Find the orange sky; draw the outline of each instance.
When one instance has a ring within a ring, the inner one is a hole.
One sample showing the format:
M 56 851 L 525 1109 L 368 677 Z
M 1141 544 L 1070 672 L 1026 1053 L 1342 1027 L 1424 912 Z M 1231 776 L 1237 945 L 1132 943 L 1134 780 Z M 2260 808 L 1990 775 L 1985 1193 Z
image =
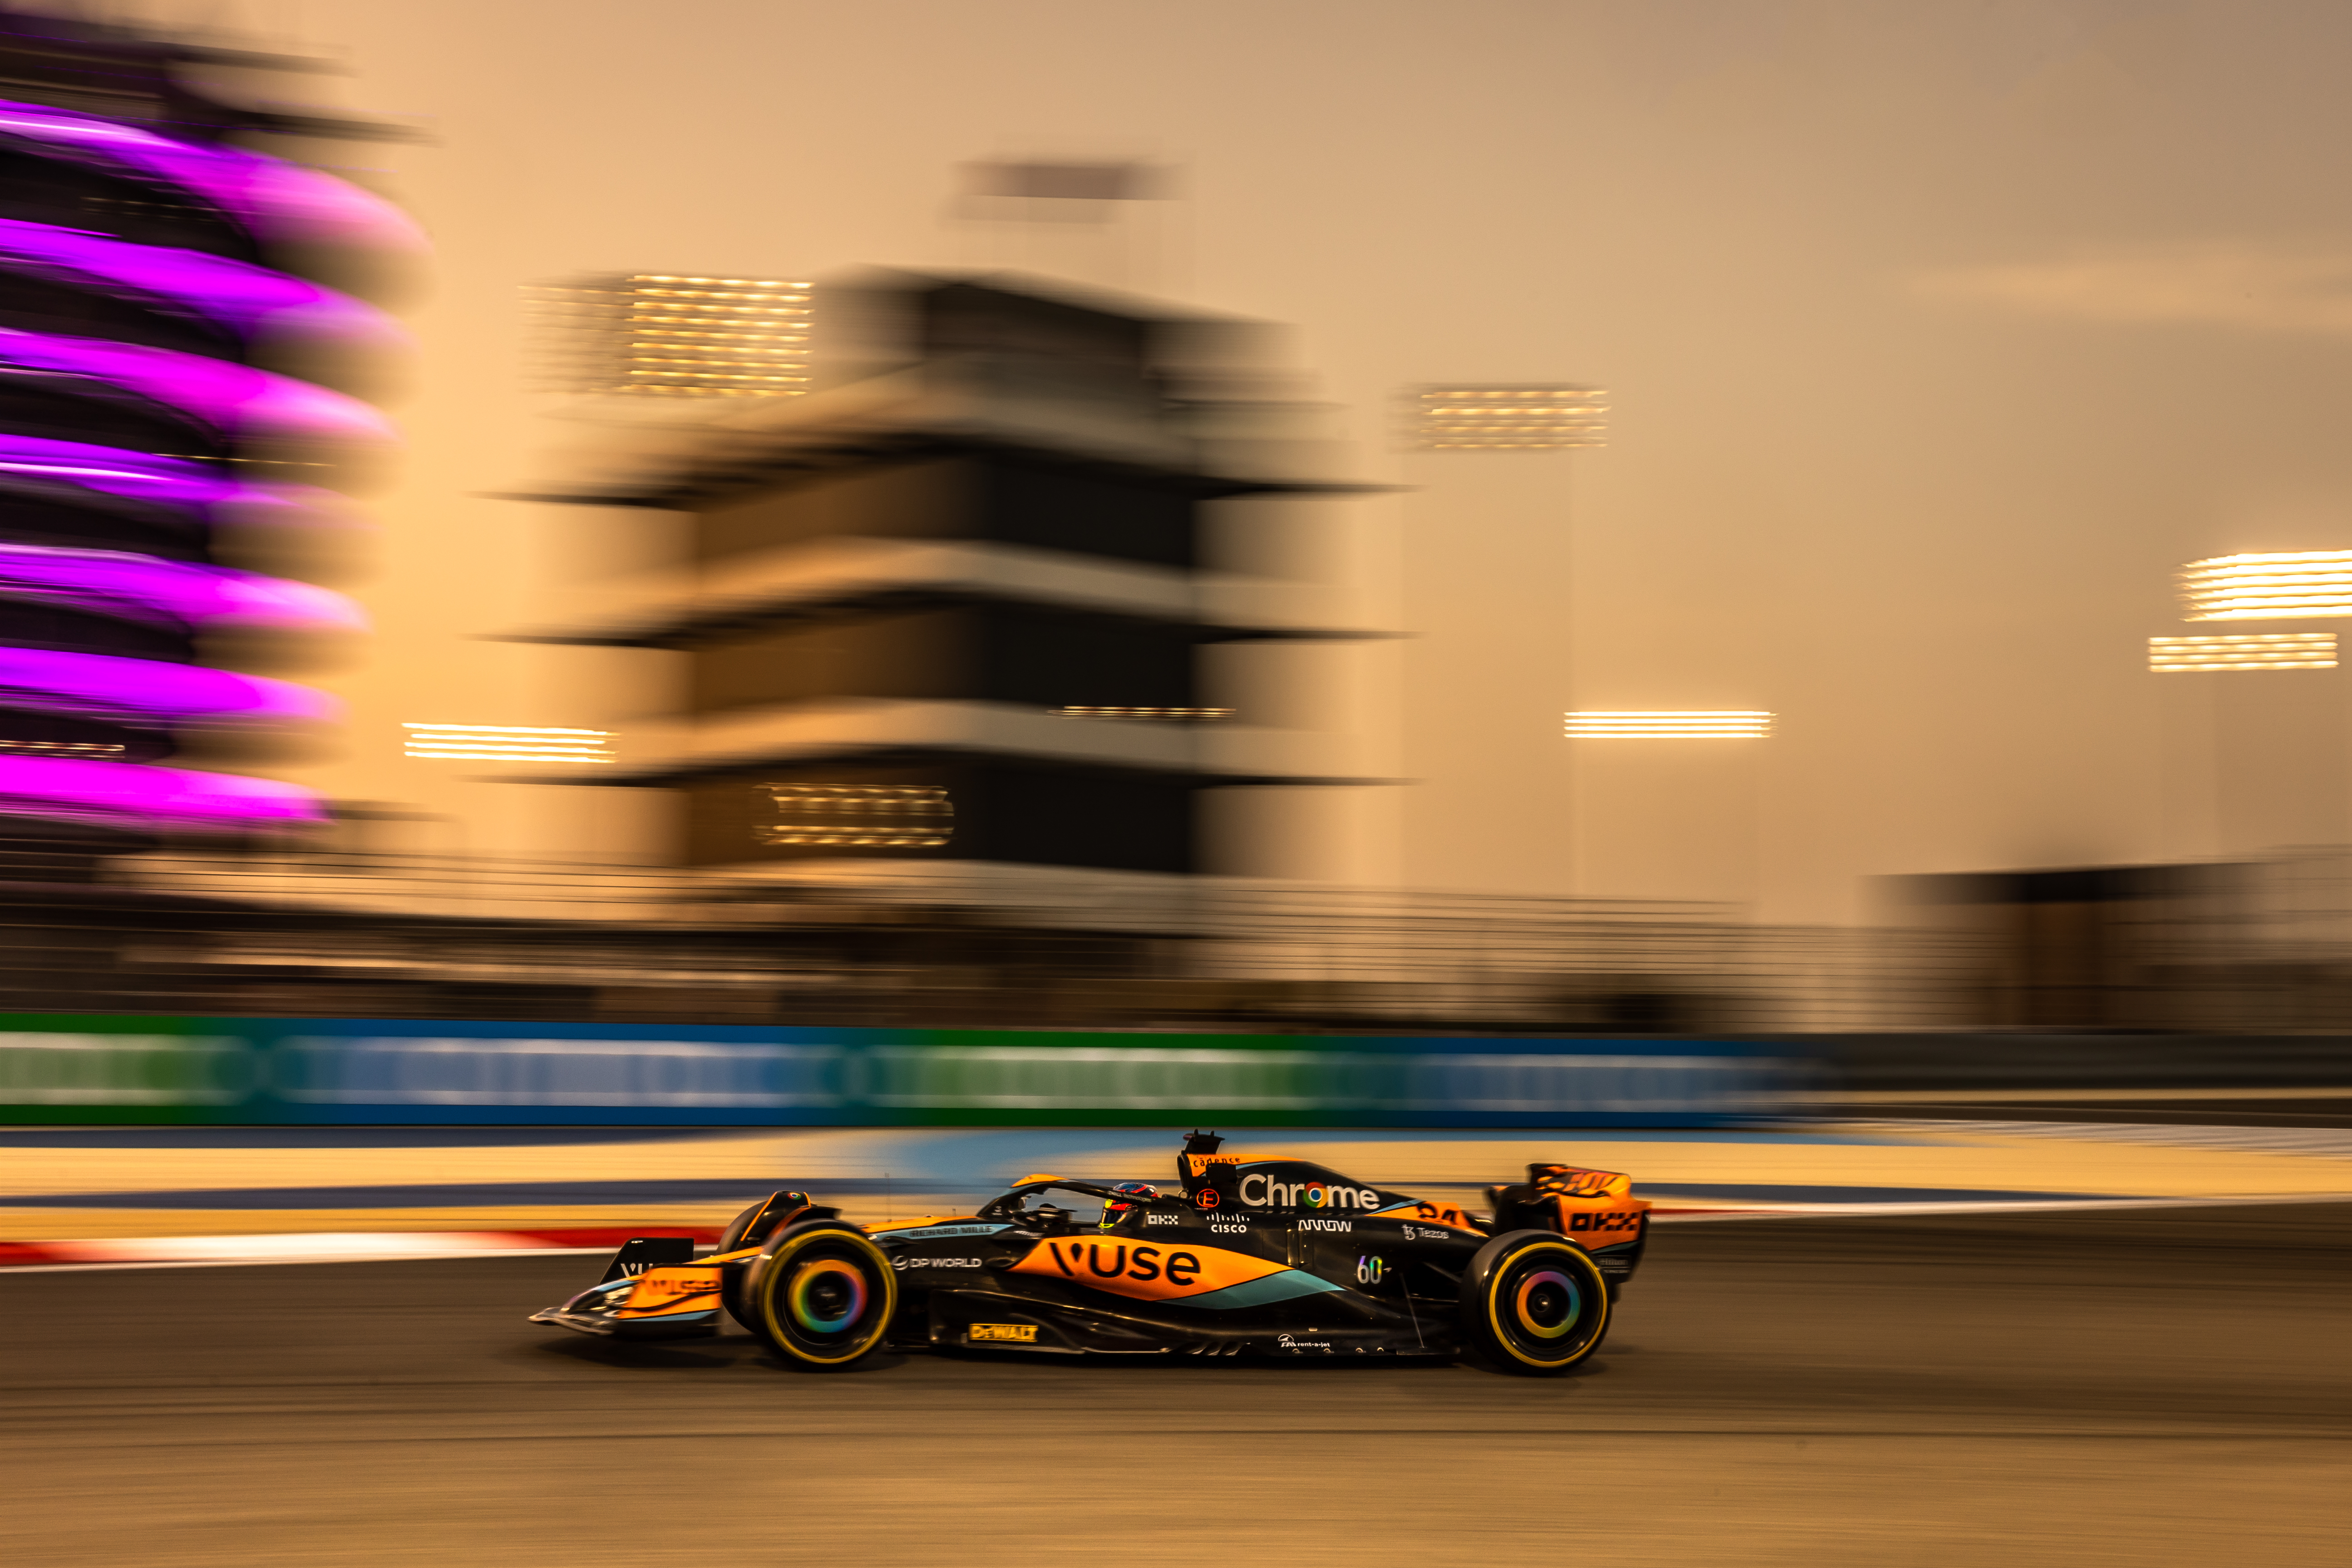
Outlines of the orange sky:
M 620 854 L 634 844 L 628 809 L 584 793 L 459 784 L 450 765 L 400 760 L 397 722 L 626 723 L 626 685 L 606 656 L 475 641 L 543 614 L 545 584 L 581 566 L 606 520 L 487 499 L 524 480 L 549 433 L 520 387 L 518 284 L 572 271 L 658 268 L 806 275 L 865 262 L 952 268 L 1004 258 L 1004 240 L 956 217 L 953 166 L 991 154 L 1149 157 L 1178 174 L 1120 249 L 1065 258 L 1192 304 L 1276 321 L 1356 442 L 1356 473 L 1417 488 L 1349 507 L 1346 568 L 1364 618 L 1411 630 L 1411 642 L 1355 655 L 1353 700 L 1331 708 L 1354 752 L 1416 785 L 1318 802 L 1292 829 L 1298 871 L 1431 887 L 1753 900 L 1775 921 L 1856 920 L 1871 874 L 2183 858 L 2347 837 L 2345 674 L 2149 676 L 2144 639 L 2183 631 L 2169 580 L 2180 562 L 2236 550 L 2352 549 L 2352 446 L 2338 432 L 2352 362 L 2352 186 L 2340 177 L 2351 121 L 2352 13 L 2334 5 L 2118 0 L 1822 4 L 1757 0 L 872 0 L 868 3 L 304 0 L 294 27 L 352 61 L 352 104 L 418 119 L 432 144 L 352 155 L 385 166 L 439 245 L 438 290 L 411 319 L 424 343 L 405 479 L 382 500 L 374 659 L 338 684 L 354 704 L 347 757 L 314 775 L 334 793 L 450 812 L 445 843 L 520 853 Z M 1393 449 L 1391 398 L 1410 383 L 1472 380 L 1593 382 L 1613 395 L 1608 449 L 1563 457 L 1405 456 Z M 1570 708 L 1767 708 L 1780 717 L 1771 741 L 1678 747 L 1560 740 Z

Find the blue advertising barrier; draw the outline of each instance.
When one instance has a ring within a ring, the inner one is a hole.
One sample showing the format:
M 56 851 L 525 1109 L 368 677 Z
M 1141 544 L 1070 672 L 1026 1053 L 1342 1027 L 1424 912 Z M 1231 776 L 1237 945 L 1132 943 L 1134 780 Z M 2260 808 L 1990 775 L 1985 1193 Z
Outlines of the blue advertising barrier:
M 0 1016 L 0 1120 L 20 1123 L 807 1125 L 811 1126 L 1151 1125 L 1194 1116 L 1237 1126 L 1497 1127 L 1721 1124 L 1774 1113 L 1802 1088 L 1810 1064 L 1788 1046 L 1675 1039 L 1331 1037 L 583 1025 L 79 1016 Z

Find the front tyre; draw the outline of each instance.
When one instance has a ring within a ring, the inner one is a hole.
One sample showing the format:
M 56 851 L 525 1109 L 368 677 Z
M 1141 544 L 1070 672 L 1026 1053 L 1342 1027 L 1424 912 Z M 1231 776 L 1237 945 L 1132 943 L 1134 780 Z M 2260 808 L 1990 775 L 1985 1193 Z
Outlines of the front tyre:
M 743 1290 L 750 1327 L 786 1361 L 810 1370 L 838 1371 L 863 1358 L 881 1342 L 896 1310 L 896 1277 L 882 1251 L 860 1230 L 840 1222 L 819 1220 L 784 1227 L 763 1250 Z
M 1588 1254 L 1569 1241 L 1539 1232 L 1520 1231 L 1497 1237 L 1480 1249 L 1465 1274 L 1461 1297 L 1465 1345 L 1498 1369 L 1524 1375 L 1552 1375 L 1566 1372 L 1598 1349 L 1605 1334 L 1612 1308 L 1607 1285 Z
M 715 1252 L 727 1254 L 761 1245 L 776 1230 L 810 1205 L 806 1193 L 779 1192 L 739 1213 L 721 1234 Z M 749 1331 L 757 1331 L 742 1289 L 751 1269 L 736 1268 L 724 1270 L 721 1290 L 722 1304 L 730 1316 Z

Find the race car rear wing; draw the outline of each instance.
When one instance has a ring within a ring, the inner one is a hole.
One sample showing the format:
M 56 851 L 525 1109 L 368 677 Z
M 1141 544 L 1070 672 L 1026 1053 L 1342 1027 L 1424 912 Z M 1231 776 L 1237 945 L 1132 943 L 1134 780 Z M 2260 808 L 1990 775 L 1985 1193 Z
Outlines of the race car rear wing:
M 1595 1252 L 1638 1246 L 1645 1232 L 1649 1202 L 1633 1195 L 1628 1175 L 1559 1164 L 1530 1164 L 1527 1183 L 1487 1188 L 1496 1233 L 1523 1228 L 1552 1230 L 1567 1236 Z

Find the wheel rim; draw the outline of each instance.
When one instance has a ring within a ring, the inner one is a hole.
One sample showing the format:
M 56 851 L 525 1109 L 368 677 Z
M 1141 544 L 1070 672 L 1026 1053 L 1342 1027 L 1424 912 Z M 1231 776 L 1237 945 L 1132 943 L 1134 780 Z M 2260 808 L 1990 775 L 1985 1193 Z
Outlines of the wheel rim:
M 1580 1358 L 1598 1343 L 1607 1318 L 1606 1296 L 1590 1262 L 1563 1244 L 1537 1244 L 1505 1263 L 1494 1277 L 1487 1299 L 1489 1320 L 1498 1348 L 1530 1367 L 1560 1368 Z
M 1553 1268 L 1523 1277 L 1513 1295 L 1513 1308 L 1519 1331 L 1542 1341 L 1556 1341 L 1568 1335 L 1583 1313 L 1583 1293 L 1577 1280 Z
M 753 1290 L 755 1324 L 777 1349 L 800 1361 L 817 1365 L 840 1365 L 857 1359 L 881 1340 L 895 1310 L 896 1293 L 887 1264 L 861 1236 L 829 1229 L 788 1238 L 767 1262 L 765 1277 Z
M 822 1258 L 803 1262 L 793 1275 L 788 1295 L 790 1310 L 798 1326 L 814 1335 L 835 1335 L 852 1327 L 864 1312 L 868 1294 L 862 1272 L 843 1258 Z

